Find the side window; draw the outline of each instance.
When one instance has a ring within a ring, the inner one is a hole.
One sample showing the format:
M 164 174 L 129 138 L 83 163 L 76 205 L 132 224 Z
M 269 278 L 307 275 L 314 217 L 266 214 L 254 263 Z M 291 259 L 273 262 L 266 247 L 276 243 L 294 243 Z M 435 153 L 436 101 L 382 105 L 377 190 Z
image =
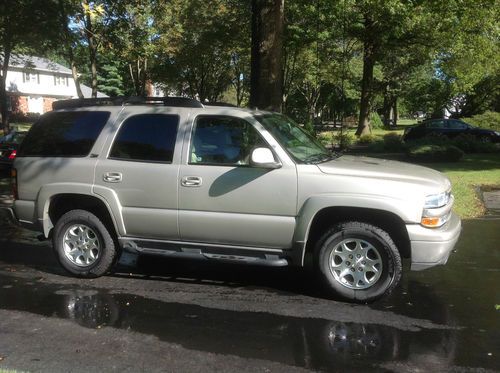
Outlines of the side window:
M 18 154 L 19 157 L 83 157 L 89 154 L 94 144 L 102 129 L 110 117 L 110 113 L 103 111 L 75 111 L 73 112 L 52 112 L 43 115 L 36 124 L 34 124 L 23 142 Z
M 249 165 L 250 161 L 251 152 L 255 147 L 267 145 L 252 125 L 244 120 L 239 118 L 220 116 L 199 116 L 196 121 L 193 130 L 190 153 L 190 164 L 225 165 Z
M 120 129 L 115 139 L 108 158 L 133 161 L 172 163 L 179 120 L 178 115 L 150 114 L 141 114 L 132 116 L 125 120 Z
M 426 125 L 427 128 L 432 129 L 442 129 L 445 127 L 444 122 L 443 120 L 435 120 L 428 122 Z
M 450 120 L 452 121 L 448 121 L 448 128 L 455 130 L 462 130 L 467 128 L 467 125 L 463 122 L 456 120 Z

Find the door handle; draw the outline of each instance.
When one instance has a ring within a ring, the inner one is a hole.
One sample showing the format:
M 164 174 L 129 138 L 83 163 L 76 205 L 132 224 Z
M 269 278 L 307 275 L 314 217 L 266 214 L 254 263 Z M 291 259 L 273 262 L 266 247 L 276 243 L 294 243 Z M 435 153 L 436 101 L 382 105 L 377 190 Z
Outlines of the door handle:
M 193 176 L 186 176 L 181 178 L 181 185 L 187 187 L 194 187 L 201 186 L 202 184 L 202 179 L 201 177 Z
M 116 183 L 121 182 L 122 180 L 122 174 L 119 172 L 107 172 L 103 175 L 103 179 L 105 182 Z

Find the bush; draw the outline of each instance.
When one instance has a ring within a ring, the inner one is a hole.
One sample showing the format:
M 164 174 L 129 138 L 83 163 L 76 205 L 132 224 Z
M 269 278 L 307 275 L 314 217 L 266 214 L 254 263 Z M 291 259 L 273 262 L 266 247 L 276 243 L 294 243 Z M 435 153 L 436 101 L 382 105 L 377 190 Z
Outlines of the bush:
M 394 152 L 398 152 L 404 149 L 404 146 L 400 135 L 396 133 L 389 133 L 383 136 L 383 145 L 385 150 L 387 151 Z
M 317 134 L 317 138 L 323 145 L 327 146 L 332 145 L 333 141 L 333 132 L 328 131 L 326 132 L 321 132 Z
M 426 162 L 457 162 L 464 156 L 464 152 L 460 149 L 455 146 L 451 145 L 415 145 L 408 148 L 407 153 L 408 157 L 415 161 Z
M 470 118 L 463 118 L 463 122 L 464 121 L 478 127 L 500 131 L 500 113 L 492 111 L 486 111 L 485 113 L 476 115 Z
M 424 138 L 413 141 L 406 144 L 407 149 L 417 146 L 433 145 L 442 146 L 454 146 L 466 153 L 492 153 L 500 151 L 500 147 L 498 144 L 486 143 L 479 141 L 475 136 L 468 134 L 463 134 L 451 139 L 442 135 L 431 135 Z
M 360 144 L 369 144 L 373 143 L 376 139 L 376 136 L 372 134 L 364 134 L 359 137 L 358 142 Z
M 378 113 L 374 112 L 373 111 L 370 115 L 370 124 L 372 129 L 375 128 L 380 129 L 384 127 L 383 121 L 381 119 Z
M 342 150 L 347 149 L 353 143 L 353 139 L 351 135 L 350 136 L 348 132 L 344 132 L 338 131 L 333 137 L 333 142 L 337 144 L 338 147 Z

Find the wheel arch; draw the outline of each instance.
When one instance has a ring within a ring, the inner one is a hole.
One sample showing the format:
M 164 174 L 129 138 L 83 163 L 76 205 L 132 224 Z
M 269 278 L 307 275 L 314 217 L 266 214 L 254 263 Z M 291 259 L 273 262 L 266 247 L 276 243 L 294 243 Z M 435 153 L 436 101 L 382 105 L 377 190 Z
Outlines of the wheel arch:
M 309 258 L 313 255 L 316 242 L 321 238 L 326 231 L 334 225 L 343 222 L 354 221 L 366 223 L 374 225 L 386 231 L 391 237 L 403 258 L 411 258 L 411 248 L 410 241 L 404 220 L 394 212 L 381 209 L 360 207 L 340 206 L 323 207 L 315 213 L 312 219 L 305 237 L 302 252 L 302 265 L 310 262 Z
M 79 209 L 86 210 L 96 215 L 115 237 L 118 237 L 119 231 L 115 220 L 110 212 L 110 208 L 106 202 L 100 198 L 94 195 L 75 193 L 60 193 L 51 196 L 47 201 L 45 208 L 43 223 L 44 234 L 48 238 L 51 234 L 53 228 L 60 217 L 69 211 Z

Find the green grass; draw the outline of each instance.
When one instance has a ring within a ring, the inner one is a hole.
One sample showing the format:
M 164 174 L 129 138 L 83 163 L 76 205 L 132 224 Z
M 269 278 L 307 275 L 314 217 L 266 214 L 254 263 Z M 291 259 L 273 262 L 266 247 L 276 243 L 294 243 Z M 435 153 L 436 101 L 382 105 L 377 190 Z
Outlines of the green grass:
M 466 154 L 460 162 L 426 163 L 421 165 L 435 169 L 447 175 L 450 179 L 452 183 L 452 191 L 455 197 L 454 211 L 464 219 L 479 217 L 485 214 L 485 208 L 480 196 L 479 187 L 483 186 L 498 187 L 500 190 L 500 153 L 482 154 Z M 409 162 L 403 154 L 392 154 L 388 155 L 371 153 L 365 155 L 380 158 L 387 158 Z
M 500 154 L 496 153 L 492 154 L 470 154 L 465 156 L 462 161 L 449 163 L 438 163 L 426 164 L 427 167 L 431 167 L 446 174 L 451 180 L 455 197 L 455 211 L 463 218 L 472 218 L 482 216 L 485 211 L 478 188 L 481 186 L 497 186 L 500 190 Z

